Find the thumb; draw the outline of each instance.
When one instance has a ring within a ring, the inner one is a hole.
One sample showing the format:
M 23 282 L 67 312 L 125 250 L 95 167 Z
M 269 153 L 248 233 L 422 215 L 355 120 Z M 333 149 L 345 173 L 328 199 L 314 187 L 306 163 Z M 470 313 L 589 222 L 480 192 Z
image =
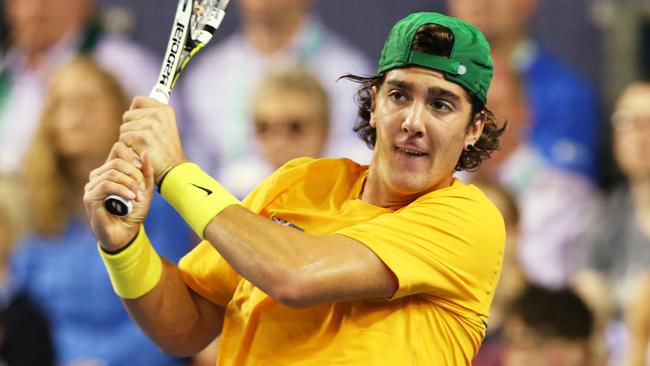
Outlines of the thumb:
M 147 152 L 143 152 L 141 157 L 142 161 L 142 167 L 141 171 L 142 171 L 144 177 L 145 187 L 146 192 L 150 192 L 154 187 L 154 169 L 150 159 Z

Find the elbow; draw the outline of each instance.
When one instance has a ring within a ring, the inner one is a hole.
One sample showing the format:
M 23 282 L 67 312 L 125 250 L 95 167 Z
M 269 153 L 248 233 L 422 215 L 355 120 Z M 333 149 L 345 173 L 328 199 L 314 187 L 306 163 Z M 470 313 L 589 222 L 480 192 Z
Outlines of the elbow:
M 176 341 L 168 342 L 161 342 L 157 342 L 157 344 L 164 353 L 171 356 L 178 357 L 191 357 L 197 354 L 202 351 L 205 347 L 198 346 L 197 344 L 193 344 L 190 342 L 180 342 Z
M 286 273 L 278 277 L 277 279 L 270 288 L 268 294 L 277 302 L 288 307 L 295 308 L 304 308 L 316 304 L 315 297 L 313 293 L 313 286 L 308 285 L 308 279 L 303 275 L 293 272 L 295 273 Z
M 184 357 L 192 357 L 201 350 L 195 351 L 185 347 L 180 347 L 177 345 L 159 345 L 162 351 L 166 354 L 170 356 L 183 358 Z

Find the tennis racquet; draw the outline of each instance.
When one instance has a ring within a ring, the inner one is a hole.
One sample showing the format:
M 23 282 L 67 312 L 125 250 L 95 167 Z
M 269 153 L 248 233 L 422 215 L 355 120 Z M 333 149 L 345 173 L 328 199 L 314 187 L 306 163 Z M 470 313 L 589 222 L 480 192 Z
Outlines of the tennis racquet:
M 158 79 L 149 96 L 167 105 L 172 90 L 180 74 L 188 64 L 189 60 L 205 46 L 219 27 L 225 15 L 226 8 L 230 0 L 179 0 L 174 22 Z M 108 195 L 104 201 L 104 206 L 109 212 L 117 216 L 126 216 L 131 212 L 132 202 L 117 195 Z

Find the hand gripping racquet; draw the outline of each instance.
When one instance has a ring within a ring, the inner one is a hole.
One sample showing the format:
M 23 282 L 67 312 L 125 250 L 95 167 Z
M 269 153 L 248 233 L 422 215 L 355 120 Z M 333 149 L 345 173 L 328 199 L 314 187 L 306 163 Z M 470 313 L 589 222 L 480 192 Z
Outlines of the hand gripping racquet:
M 188 64 L 189 60 L 209 42 L 215 32 L 219 27 L 225 15 L 226 8 L 230 0 L 179 0 L 174 22 L 158 79 L 149 96 L 164 104 L 168 103 L 171 91 L 175 84 L 180 74 Z M 104 200 L 104 206 L 111 213 L 117 216 L 126 216 L 131 212 L 132 202 L 117 195 L 109 195 Z

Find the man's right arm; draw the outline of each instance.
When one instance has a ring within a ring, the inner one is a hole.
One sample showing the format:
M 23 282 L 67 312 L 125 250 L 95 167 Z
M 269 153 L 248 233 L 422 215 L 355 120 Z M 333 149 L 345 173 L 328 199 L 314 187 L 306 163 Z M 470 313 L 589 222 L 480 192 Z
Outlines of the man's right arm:
M 149 337 L 167 353 L 178 356 L 188 356 L 199 352 L 218 336 L 221 330 L 224 314 L 223 308 L 207 300 L 190 289 L 184 282 L 177 266 L 163 259 L 163 266 L 161 278 L 153 289 L 141 297 L 134 299 L 122 299 L 125 306 L 132 317 Z
M 153 168 L 146 154 L 142 155 L 141 165 L 142 171 L 132 163 L 140 158 L 124 144 L 116 143 L 106 163 L 92 172 L 85 188 L 84 203 L 90 224 L 100 243 L 100 250 L 116 293 L 121 297 L 131 316 L 149 337 L 167 353 L 182 356 L 190 355 L 200 351 L 220 333 L 224 312 L 224 308 L 211 302 L 192 291 L 184 282 L 178 267 L 157 254 L 148 239 L 142 223 L 148 212 L 153 194 Z M 133 209 L 130 215 L 122 218 L 111 215 L 103 207 L 104 198 L 110 194 L 117 194 L 133 201 Z

